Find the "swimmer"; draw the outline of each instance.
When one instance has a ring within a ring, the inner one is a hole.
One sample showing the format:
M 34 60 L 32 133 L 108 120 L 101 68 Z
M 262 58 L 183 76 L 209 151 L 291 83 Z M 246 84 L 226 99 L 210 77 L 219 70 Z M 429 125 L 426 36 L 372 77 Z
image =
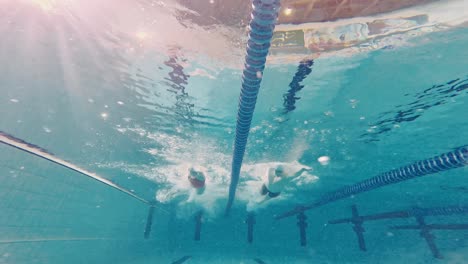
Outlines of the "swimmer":
M 283 165 L 279 165 L 274 168 L 269 168 L 266 174 L 266 182 L 264 182 L 261 188 L 261 195 L 264 196 L 268 195 L 269 198 L 274 198 L 280 195 L 281 191 L 283 190 L 286 185 L 294 179 L 302 175 L 302 173 L 313 170 L 307 168 L 303 168 L 293 174 L 286 173 Z
M 200 169 L 196 170 L 193 166 L 189 168 L 189 172 L 187 177 L 192 187 L 195 189 L 197 194 L 200 195 L 204 193 L 205 189 L 205 182 L 206 178 L 204 173 L 202 169 Z

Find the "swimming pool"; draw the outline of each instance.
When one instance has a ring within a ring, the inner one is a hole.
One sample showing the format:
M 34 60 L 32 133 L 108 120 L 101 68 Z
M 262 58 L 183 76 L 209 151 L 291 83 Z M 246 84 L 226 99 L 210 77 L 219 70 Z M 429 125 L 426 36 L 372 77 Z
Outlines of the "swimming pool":
M 0 114 L 0 180 L 0 263 L 410 263 L 468 263 L 467 183 L 468 101 L 467 1 L 388 1 L 362 1 L 366 7 L 347 1 L 332 4 L 327 1 L 282 1 L 273 35 L 268 37 L 267 26 L 248 31 L 252 10 L 250 1 L 215 1 L 5 0 L 0 2 Z M 265 200 L 260 194 L 266 171 L 280 164 L 290 171 L 312 168 L 287 184 L 277 197 Z M 251 125 L 246 111 L 239 111 L 239 95 L 244 84 L 260 86 Z M 272 46 L 265 52 L 261 46 L 251 54 L 255 61 L 266 55 L 265 70 L 245 66 L 247 46 L 254 33 Z M 226 211 L 232 174 L 233 153 L 238 153 L 242 165 L 231 209 Z M 191 166 L 204 173 L 205 191 L 199 195 L 186 177 Z M 234 151 L 238 114 L 248 127 L 237 137 L 242 151 L 242 133 L 248 132 L 244 153 Z M 259 10 L 253 17 L 271 12 Z M 254 69 L 251 76 L 245 70 Z

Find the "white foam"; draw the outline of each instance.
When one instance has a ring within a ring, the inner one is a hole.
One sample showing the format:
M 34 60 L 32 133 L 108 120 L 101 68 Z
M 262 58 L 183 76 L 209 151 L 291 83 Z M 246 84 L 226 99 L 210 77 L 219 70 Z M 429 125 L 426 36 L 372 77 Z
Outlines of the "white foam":
M 221 148 L 218 141 L 194 133 L 188 139 L 176 135 L 158 132 L 153 133 L 139 127 L 132 128 L 126 128 L 127 132 L 143 138 L 158 146 L 157 148 L 150 148 L 143 150 L 147 153 L 154 156 L 156 160 L 164 160 L 167 164 L 142 165 L 135 165 L 123 163 L 100 164 L 101 167 L 107 167 L 118 168 L 130 173 L 146 178 L 157 183 L 159 187 L 155 194 L 155 199 L 161 203 L 174 203 L 178 205 L 177 215 L 183 218 L 192 216 L 194 212 L 202 209 L 208 217 L 223 214 L 230 180 L 231 156 L 229 152 Z M 271 162 L 250 164 L 244 163 L 236 196 L 236 201 L 247 205 L 249 210 L 256 210 L 292 197 L 297 189 L 309 186 L 317 181 L 318 177 L 309 173 L 304 173 L 293 181 L 279 197 L 263 201 L 265 197 L 260 195 L 260 190 L 267 170 L 280 164 L 284 166 L 287 173 L 293 173 L 303 168 L 312 169 L 295 160 L 291 162 Z M 206 188 L 203 194 L 198 195 L 187 179 L 188 171 L 191 166 L 198 166 L 204 171 L 206 178 Z M 289 159 L 301 157 L 307 149 L 301 140 L 297 140 L 293 145 Z

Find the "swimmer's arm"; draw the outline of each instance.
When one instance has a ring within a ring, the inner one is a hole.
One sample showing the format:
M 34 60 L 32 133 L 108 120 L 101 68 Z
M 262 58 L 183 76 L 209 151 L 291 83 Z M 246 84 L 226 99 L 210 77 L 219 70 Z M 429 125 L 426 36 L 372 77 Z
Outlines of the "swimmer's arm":
M 303 172 L 309 171 L 312 169 L 303 168 L 302 169 L 295 173 L 291 178 L 295 178 L 300 176 L 300 174 L 301 176 Z
M 275 180 L 276 177 L 275 172 L 273 168 L 270 168 L 268 171 L 268 184 L 273 184 Z

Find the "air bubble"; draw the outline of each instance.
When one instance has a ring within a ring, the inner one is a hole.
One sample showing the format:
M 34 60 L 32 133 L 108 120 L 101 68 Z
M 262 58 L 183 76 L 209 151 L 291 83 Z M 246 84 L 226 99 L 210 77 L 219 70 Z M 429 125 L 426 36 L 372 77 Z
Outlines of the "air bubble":
M 322 156 L 318 158 L 318 162 L 322 165 L 324 165 L 324 166 L 329 164 L 330 160 L 330 157 L 328 156 Z

